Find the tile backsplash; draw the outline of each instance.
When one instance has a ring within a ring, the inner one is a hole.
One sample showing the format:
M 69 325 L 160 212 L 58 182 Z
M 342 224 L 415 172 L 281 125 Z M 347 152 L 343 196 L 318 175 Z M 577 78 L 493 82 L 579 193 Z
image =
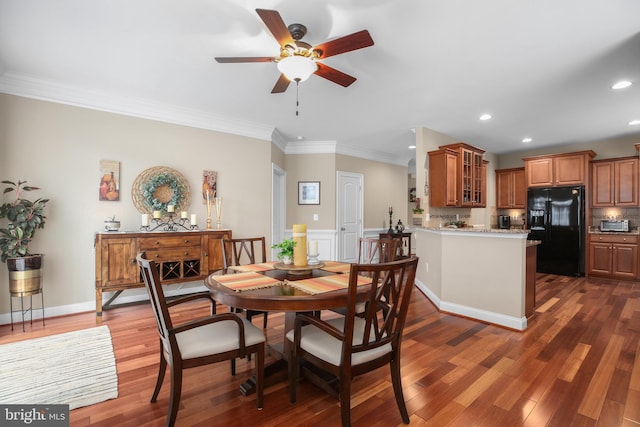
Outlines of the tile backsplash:
M 612 219 L 617 220 L 628 219 L 630 227 L 634 228 L 640 226 L 640 208 L 620 208 L 615 207 L 611 208 L 591 208 L 591 220 L 590 225 L 595 226 L 599 226 L 601 220 Z

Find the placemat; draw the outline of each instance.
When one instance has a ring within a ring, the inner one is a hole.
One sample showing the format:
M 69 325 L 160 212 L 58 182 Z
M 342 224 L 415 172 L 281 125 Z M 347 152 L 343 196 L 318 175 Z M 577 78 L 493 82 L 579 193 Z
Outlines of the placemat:
M 268 262 L 264 263 L 250 264 L 238 266 L 232 266 L 228 268 L 238 272 L 256 272 L 273 270 L 276 262 Z
M 315 294 L 337 290 L 346 289 L 349 284 L 349 274 L 336 274 L 336 275 L 313 278 L 295 281 L 285 281 L 287 285 L 294 287 L 310 294 Z M 370 278 L 358 276 L 357 282 L 358 286 L 370 284 L 372 279 Z
M 325 261 L 325 266 L 320 269 L 323 270 L 338 273 L 349 273 L 350 271 L 351 265 L 350 263 L 346 263 L 333 261 Z
M 227 287 L 237 292 L 245 291 L 279 285 L 283 283 L 276 279 L 254 272 L 244 272 L 246 273 L 225 274 L 227 275 L 214 276 L 215 281 L 222 285 Z

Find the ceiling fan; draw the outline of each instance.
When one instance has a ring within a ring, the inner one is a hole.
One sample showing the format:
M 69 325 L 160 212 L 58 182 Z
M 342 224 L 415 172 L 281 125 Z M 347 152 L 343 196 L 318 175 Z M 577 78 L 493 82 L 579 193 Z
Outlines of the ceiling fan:
M 280 56 L 276 57 L 216 57 L 215 60 L 220 63 L 271 62 L 276 62 L 281 75 L 270 93 L 284 93 L 292 80 L 298 83 L 307 79 L 312 73 L 343 86 L 347 87 L 357 80 L 356 78 L 319 62 L 328 57 L 371 46 L 375 43 L 366 29 L 361 31 L 313 46 L 301 40 L 307 32 L 307 28 L 301 24 L 292 24 L 287 27 L 278 11 L 263 9 L 256 9 L 256 11 L 276 40 L 280 45 Z

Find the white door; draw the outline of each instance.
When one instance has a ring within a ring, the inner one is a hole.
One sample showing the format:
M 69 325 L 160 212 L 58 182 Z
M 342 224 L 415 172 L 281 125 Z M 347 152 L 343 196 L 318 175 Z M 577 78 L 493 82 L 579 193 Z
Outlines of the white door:
M 272 223 L 271 238 L 272 244 L 281 242 L 285 237 L 286 211 L 286 172 L 275 164 L 272 163 Z M 275 261 L 277 254 L 277 250 L 271 250 L 271 259 Z
M 362 236 L 363 212 L 363 175 L 359 174 L 339 171 L 337 179 L 338 188 L 337 191 L 337 213 L 338 235 L 337 241 L 338 245 L 338 260 L 345 262 L 356 262 L 356 252 L 358 239 Z

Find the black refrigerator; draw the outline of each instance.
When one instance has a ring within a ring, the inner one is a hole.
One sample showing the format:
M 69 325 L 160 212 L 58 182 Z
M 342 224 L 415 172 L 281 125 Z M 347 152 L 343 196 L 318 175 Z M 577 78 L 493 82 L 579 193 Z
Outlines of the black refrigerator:
M 541 240 L 541 244 L 537 246 L 537 272 L 548 273 L 570 276 L 585 276 L 585 191 L 584 186 L 567 187 L 534 188 L 528 189 L 528 225 L 530 229 L 528 240 Z

